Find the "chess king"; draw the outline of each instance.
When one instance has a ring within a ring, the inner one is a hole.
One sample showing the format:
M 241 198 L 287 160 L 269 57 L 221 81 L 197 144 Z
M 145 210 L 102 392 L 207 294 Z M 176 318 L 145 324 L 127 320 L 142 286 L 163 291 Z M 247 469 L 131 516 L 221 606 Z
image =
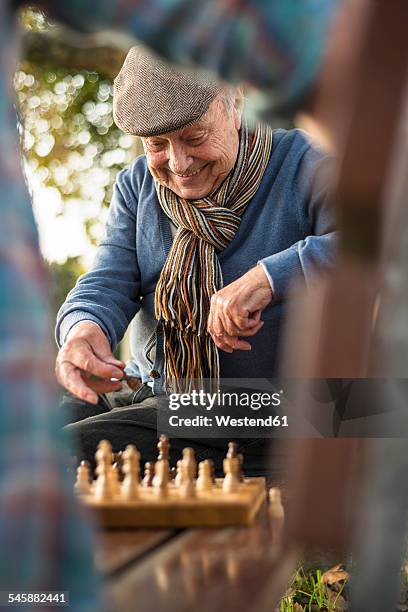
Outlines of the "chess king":
M 243 96 L 241 88 L 221 85 L 208 77 L 179 71 L 136 46 L 129 53 L 114 85 L 114 115 L 117 126 L 127 133 L 141 137 L 145 153 L 117 175 L 104 238 L 100 243 L 92 270 L 80 278 L 58 313 L 56 335 L 60 347 L 55 368 L 58 381 L 69 393 L 62 404 L 68 431 L 80 446 L 79 454 L 92 462 L 98 441 L 107 437 L 115 449 L 135 443 L 144 459 L 151 456 L 156 443 L 156 409 L 173 381 L 246 377 L 271 377 L 277 374 L 279 337 L 284 318 L 287 289 L 296 275 L 310 285 L 317 271 L 331 264 L 336 236 L 333 219 L 320 176 L 327 161 L 300 130 L 272 130 L 261 123 L 250 128 L 243 116 Z M 133 382 L 133 389 L 121 388 L 125 365 L 112 354 L 130 324 L 133 360 L 125 367 Z M 249 473 L 262 471 L 265 445 L 250 438 L 250 431 L 240 450 L 246 453 Z M 221 465 L 225 440 L 189 440 L 189 445 Z M 181 451 L 173 442 L 174 453 Z

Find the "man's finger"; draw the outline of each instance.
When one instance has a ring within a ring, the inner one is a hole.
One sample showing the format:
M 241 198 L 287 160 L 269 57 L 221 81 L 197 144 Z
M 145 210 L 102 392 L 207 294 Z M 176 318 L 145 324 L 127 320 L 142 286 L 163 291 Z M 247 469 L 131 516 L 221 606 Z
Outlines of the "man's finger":
M 212 338 L 216 346 L 220 349 L 225 351 L 229 353 L 233 352 L 232 346 L 231 348 L 224 340 L 223 336 L 220 336 L 212 335 Z
M 256 324 L 257 325 L 251 326 L 245 329 L 239 329 L 231 323 L 225 325 L 225 330 L 230 336 L 237 337 L 247 337 L 254 336 L 261 329 L 265 322 L 261 321 Z
M 248 342 L 238 339 L 240 338 L 228 336 L 228 342 L 233 349 L 236 350 L 240 350 L 249 351 L 253 348 L 251 346 Z
M 77 346 L 76 349 L 71 351 L 62 349 L 60 358 L 69 362 L 79 369 L 104 379 L 116 378 L 120 379 L 123 375 L 123 370 L 116 366 L 107 363 L 99 359 L 91 350 L 87 344 Z
M 96 405 L 98 402 L 98 396 L 84 381 L 79 370 L 71 363 L 67 361 L 63 361 L 62 363 L 57 364 L 57 369 L 56 371 L 58 382 L 74 395 L 80 399 Z
M 93 352 L 102 362 L 107 363 L 122 369 L 127 365 L 122 361 L 115 358 L 113 354 L 110 351 L 110 347 L 106 350 L 100 350 L 96 347 L 93 347 Z
M 121 382 L 117 381 L 113 381 L 105 379 L 103 381 L 102 379 L 90 378 L 92 379 L 86 378 L 82 373 L 82 377 L 87 386 L 96 392 L 97 394 L 108 393 L 121 390 L 122 386 Z
M 213 313 L 212 324 L 213 334 L 218 337 L 224 336 L 225 334 L 225 330 L 222 322 L 219 316 L 215 313 Z
M 221 335 L 212 335 L 213 339 L 217 347 L 225 351 L 230 353 L 234 350 L 251 350 L 251 345 L 247 342 L 241 340 L 237 337 L 233 337 L 229 335 L 225 333 Z

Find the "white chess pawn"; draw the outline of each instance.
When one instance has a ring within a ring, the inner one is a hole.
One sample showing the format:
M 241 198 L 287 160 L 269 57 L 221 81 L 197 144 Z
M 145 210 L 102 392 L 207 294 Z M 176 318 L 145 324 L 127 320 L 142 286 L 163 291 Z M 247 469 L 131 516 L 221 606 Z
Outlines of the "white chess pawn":
M 153 481 L 153 486 L 155 495 L 159 497 L 166 497 L 168 493 L 169 471 L 169 463 L 166 459 L 162 459 L 157 461 L 155 465 L 155 475 Z
M 166 483 L 166 487 L 170 477 L 170 465 L 168 459 L 164 458 L 159 458 L 157 462 L 155 463 L 153 480 L 152 481 L 152 486 L 157 489 L 157 488 L 161 488 L 165 487 L 164 479 Z M 162 464 L 159 466 L 158 464 Z
M 240 466 L 239 457 L 227 457 L 223 460 L 223 468 L 225 476 L 224 476 L 222 488 L 223 492 L 228 493 L 235 493 L 240 487 L 240 477 L 239 479 Z
M 101 441 L 98 446 L 97 452 L 95 454 L 97 479 L 95 483 L 94 492 L 95 499 L 99 501 L 105 501 L 113 499 L 115 496 L 114 486 L 112 484 L 111 468 L 112 464 L 112 452 L 110 443 L 106 441 Z
M 182 462 L 184 462 L 188 465 L 191 477 L 194 481 L 197 475 L 197 463 L 195 458 L 195 454 L 193 449 L 189 447 L 187 447 L 183 449 L 183 453 Z
M 284 521 L 284 509 L 282 503 L 281 496 L 281 492 L 279 488 L 273 487 L 269 489 L 269 513 L 272 518 L 279 520 Z
M 196 487 L 198 491 L 205 492 L 211 491 L 213 485 L 212 474 L 212 468 L 211 464 L 207 459 L 199 463 L 199 473 L 198 478 L 196 482 Z
M 91 491 L 90 467 L 88 462 L 83 460 L 80 464 L 77 469 L 76 476 L 76 481 L 74 487 L 74 489 L 78 494 L 83 495 L 89 494 Z
M 111 465 L 110 468 L 110 472 L 109 474 L 112 491 L 113 492 L 115 496 L 119 496 L 121 490 L 119 478 L 119 470 L 117 465 Z
M 189 448 L 185 448 L 183 451 L 183 457 L 180 464 L 181 472 L 181 483 L 179 488 L 181 496 L 186 498 L 195 496 L 195 485 L 196 467 L 196 463 L 193 449 Z
M 139 484 L 140 458 L 140 454 L 134 445 L 128 445 L 123 454 L 123 471 L 125 475 L 121 488 L 121 497 L 126 500 L 138 499 L 139 493 Z
M 111 464 L 113 461 L 113 456 L 112 447 L 111 443 L 107 440 L 102 440 L 98 443 L 97 450 L 95 456 L 95 458 L 98 464 L 98 453 L 103 453 L 105 457 L 107 455 Z
M 281 498 L 281 491 L 277 488 L 269 488 L 269 505 L 270 527 L 271 532 L 270 541 L 270 553 L 278 555 L 281 553 L 283 541 L 285 516 L 284 509 Z
M 181 486 L 182 482 L 182 474 L 181 465 L 182 461 L 180 460 L 178 460 L 176 466 L 176 476 L 174 481 L 176 488 L 179 488 Z

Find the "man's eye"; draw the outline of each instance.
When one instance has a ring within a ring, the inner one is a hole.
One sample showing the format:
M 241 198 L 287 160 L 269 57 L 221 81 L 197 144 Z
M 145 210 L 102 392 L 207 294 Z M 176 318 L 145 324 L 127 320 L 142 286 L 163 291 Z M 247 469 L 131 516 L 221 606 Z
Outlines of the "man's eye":
M 155 150 L 155 151 L 163 149 L 165 147 L 165 143 L 158 141 L 154 142 L 152 142 L 148 143 L 148 147 L 151 149 Z
M 201 144 L 204 140 L 204 135 L 198 135 L 200 136 L 191 137 L 187 139 L 187 143 L 188 143 L 194 146 L 195 145 Z

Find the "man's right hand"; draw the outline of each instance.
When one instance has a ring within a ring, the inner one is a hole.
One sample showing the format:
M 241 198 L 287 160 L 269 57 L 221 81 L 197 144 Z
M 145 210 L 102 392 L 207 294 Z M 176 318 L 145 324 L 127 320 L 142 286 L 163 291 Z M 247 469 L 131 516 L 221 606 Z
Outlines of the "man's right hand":
M 114 357 L 107 339 L 100 327 L 93 323 L 83 321 L 72 328 L 58 354 L 56 362 L 56 376 L 59 383 L 74 395 L 81 399 L 94 404 L 98 403 L 98 394 L 121 390 L 122 386 L 120 382 L 110 380 L 114 378 L 119 379 L 123 378 L 125 364 Z

